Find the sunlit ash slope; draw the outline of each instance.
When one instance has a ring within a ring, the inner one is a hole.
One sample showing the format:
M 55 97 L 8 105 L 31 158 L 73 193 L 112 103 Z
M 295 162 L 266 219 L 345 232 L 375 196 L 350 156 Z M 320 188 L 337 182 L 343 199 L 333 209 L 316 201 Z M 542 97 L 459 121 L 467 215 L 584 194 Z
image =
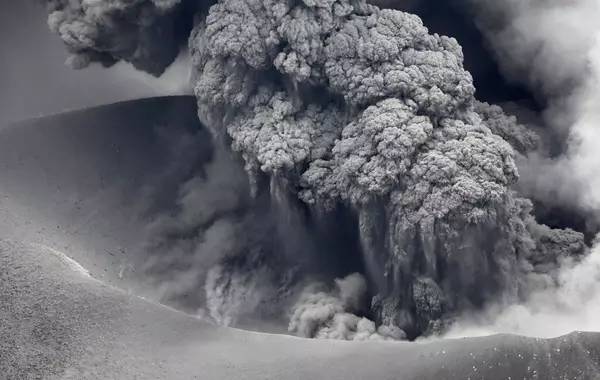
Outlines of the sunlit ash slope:
M 196 121 L 193 98 L 162 98 L 131 102 L 38 119 L 0 128 L 0 313 L 0 379 L 42 378 L 73 379 L 115 378 L 170 379 L 426 379 L 498 378 L 589 379 L 600 378 L 600 334 L 577 333 L 561 338 L 546 340 L 503 335 L 459 340 L 441 340 L 429 343 L 353 342 L 311 340 L 218 327 L 122 290 L 145 291 L 141 277 L 129 274 L 139 259 L 132 253 L 144 237 L 150 216 L 171 208 L 178 186 L 210 160 L 212 150 L 208 135 Z

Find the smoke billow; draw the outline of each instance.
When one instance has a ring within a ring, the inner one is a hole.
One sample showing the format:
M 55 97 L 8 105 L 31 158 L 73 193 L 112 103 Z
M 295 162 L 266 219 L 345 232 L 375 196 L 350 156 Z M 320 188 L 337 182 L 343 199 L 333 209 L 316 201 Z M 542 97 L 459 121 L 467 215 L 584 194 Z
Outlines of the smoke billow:
M 545 106 L 543 121 L 553 136 L 545 154 L 534 155 L 532 160 L 524 160 L 521 164 L 523 175 L 521 186 L 528 194 L 550 204 L 567 206 L 597 213 L 600 202 L 600 198 L 596 190 L 598 182 L 595 168 L 600 161 L 595 146 L 597 126 L 600 122 L 597 105 L 600 100 L 598 85 L 600 78 L 600 27 L 597 21 L 600 16 L 600 3 L 594 0 L 572 2 L 550 1 L 505 1 L 469 0 L 481 28 L 493 48 L 506 77 L 525 84 L 534 92 Z
M 329 291 L 320 284 L 314 283 L 309 285 L 302 292 L 297 302 L 292 308 L 292 315 L 287 330 L 300 336 L 321 339 L 364 340 L 399 340 L 407 338 L 404 332 L 395 326 L 382 326 L 376 327 L 374 322 L 364 317 L 360 317 L 354 314 L 365 310 L 367 291 L 367 284 L 365 280 L 360 274 L 355 273 L 341 279 L 335 279 L 335 288 L 333 292 Z
M 209 8 L 192 2 L 147 0 L 104 3 L 89 0 L 49 2 L 51 28 L 59 33 L 75 57 L 70 62 L 80 68 L 93 61 L 106 64 L 123 59 L 148 72 L 160 74 L 179 52 L 182 35 L 189 33 L 192 76 L 201 121 L 212 131 L 218 145 L 230 146 L 236 157 L 222 147 L 205 170 L 182 185 L 176 214 L 160 219 L 154 233 L 164 254 L 151 267 L 168 272 L 165 289 L 179 295 L 193 292 L 214 320 L 223 324 L 237 324 L 241 317 L 291 308 L 290 331 L 306 337 L 357 339 L 409 338 L 443 331 L 453 316 L 482 309 L 490 303 L 507 306 L 536 291 L 539 283 L 531 278 L 550 278 L 564 260 L 577 260 L 587 250 L 580 232 L 552 229 L 534 221 L 531 202 L 516 191 L 519 175 L 516 162 L 527 162 L 541 143 L 537 135 L 498 107 L 476 101 L 472 75 L 463 67 L 463 50 L 455 39 L 430 33 L 417 16 L 396 10 L 383 9 L 360 0 L 306 0 L 302 1 L 220 0 Z M 588 111 L 573 135 L 587 142 L 597 112 L 590 102 L 578 102 Z M 317 283 L 338 278 L 332 290 Z M 572 80 L 567 74 L 562 82 L 543 90 L 551 91 Z M 529 77 L 534 83 L 544 78 L 544 71 Z M 237 161 L 242 160 L 246 175 L 241 175 Z M 580 142 L 578 152 L 590 151 Z
M 597 316 L 600 311 L 600 252 L 596 246 L 589 255 L 577 263 L 567 259 L 561 263 L 561 269 L 554 276 L 535 279 L 539 282 L 538 289 L 530 293 L 523 302 L 506 305 L 490 305 L 483 311 L 475 315 L 461 315 L 444 335 L 448 337 L 459 337 L 485 335 L 500 333 L 510 333 L 536 337 L 556 337 L 568 334 L 575 329 L 583 331 L 600 331 L 600 322 Z
M 175 59 L 180 51 L 181 43 L 189 29 L 189 23 L 185 24 L 182 13 L 192 9 L 181 0 L 163 0 L 105 1 L 83 0 L 78 1 L 60 0 L 46 0 L 49 14 L 48 23 L 51 30 L 59 35 L 66 44 L 71 54 L 66 63 L 75 68 L 85 68 L 92 62 L 100 62 L 107 67 L 122 59 L 131 63 L 138 69 L 159 76 Z
M 180 174 L 176 180 L 170 172 L 159 175 L 166 182 L 183 183 L 171 192 L 174 204 L 146 211 L 152 222 L 148 225 L 146 238 L 140 252 L 140 262 L 135 263 L 142 280 L 148 278 L 155 298 L 192 313 L 199 312 L 206 314 L 220 324 L 233 325 L 260 308 L 266 315 L 273 310 L 277 295 L 273 283 L 285 284 L 285 278 L 293 273 L 294 263 L 290 260 L 284 264 L 284 248 L 275 246 L 273 236 L 277 234 L 276 215 L 265 197 L 250 199 L 249 185 L 242 167 L 233 158 L 230 153 L 218 148 L 211 152 L 206 152 L 210 160 L 197 160 L 190 172 Z M 192 154 L 181 154 L 183 147 L 179 146 L 180 151 L 172 160 L 179 163 L 173 166 L 173 171 L 190 164 L 183 161 L 192 158 Z M 206 142 L 191 141 L 188 148 L 206 149 Z M 150 205 L 156 204 L 156 194 L 144 194 Z M 289 268 L 279 272 L 276 268 Z

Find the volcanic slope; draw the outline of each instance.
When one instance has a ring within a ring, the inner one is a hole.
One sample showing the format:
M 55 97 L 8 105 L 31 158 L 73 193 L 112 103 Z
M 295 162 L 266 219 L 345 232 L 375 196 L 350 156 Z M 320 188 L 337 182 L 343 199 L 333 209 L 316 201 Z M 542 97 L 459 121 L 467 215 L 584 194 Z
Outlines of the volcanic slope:
M 0 128 L 0 341 L 0 379 L 42 378 L 57 379 L 137 378 L 148 379 L 367 379 L 444 379 L 481 378 L 600 379 L 600 334 L 578 333 L 547 340 L 506 335 L 420 343 L 318 341 L 218 327 L 122 290 L 132 285 L 120 278 L 130 250 L 143 234 L 147 209 L 169 208 L 169 198 L 195 165 L 209 160 L 212 150 L 207 132 L 197 123 L 193 98 L 179 97 L 140 100 L 31 120 Z M 173 169 L 172 161 L 190 163 Z
M 358 342 L 312 340 L 212 326 L 195 318 L 137 297 L 97 281 L 58 251 L 42 246 L 0 241 L 0 264 L 4 271 L 0 279 L 0 379 L 42 378 L 47 379 L 268 379 L 460 379 L 473 378 L 496 379 L 516 378 L 535 379 L 597 379 L 600 375 L 600 334 L 574 333 L 564 337 L 547 340 L 505 335 L 424 343 Z
M 95 277 L 109 283 L 119 281 L 130 262 L 131 251 L 143 237 L 144 229 L 153 210 L 169 208 L 180 184 L 191 175 L 194 169 L 210 159 L 212 152 L 209 133 L 198 122 L 194 97 L 175 97 L 152 98 L 120 103 L 28 120 L 0 127 L 0 229 L 2 237 L 44 244 L 60 249 L 89 269 Z

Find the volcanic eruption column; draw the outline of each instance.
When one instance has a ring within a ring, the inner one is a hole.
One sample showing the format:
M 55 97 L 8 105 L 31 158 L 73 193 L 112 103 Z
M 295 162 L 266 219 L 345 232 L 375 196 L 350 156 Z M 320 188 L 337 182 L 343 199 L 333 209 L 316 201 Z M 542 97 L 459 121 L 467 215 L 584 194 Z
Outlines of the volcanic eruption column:
M 78 69 L 96 61 L 106 65 L 122 60 L 157 76 L 174 60 L 187 32 L 193 65 L 192 72 L 201 121 L 211 129 L 217 141 L 225 141 L 242 157 L 254 195 L 267 192 L 274 203 L 297 202 L 295 206 L 281 205 L 291 212 L 307 212 L 307 219 L 318 219 L 344 208 L 355 218 L 366 280 L 357 274 L 337 281 L 335 290 L 323 291 L 308 285 L 293 308 L 290 330 L 304 336 L 364 339 L 371 337 L 410 337 L 442 330 L 447 315 L 483 306 L 489 299 L 513 301 L 528 291 L 527 275 L 545 270 L 564 256 L 578 255 L 585 251 L 582 235 L 571 230 L 553 230 L 537 224 L 531 214 L 531 203 L 512 190 L 519 177 L 514 159 L 535 150 L 538 138 L 500 108 L 476 101 L 472 77 L 463 67 L 463 51 L 455 39 L 430 33 L 417 16 L 399 11 L 378 8 L 363 1 L 339 0 L 221 0 L 213 4 L 178 0 L 93 1 L 48 0 L 50 28 L 61 37 L 72 54 L 68 62 Z M 380 327 L 378 335 L 372 322 L 349 313 L 362 310 L 356 301 L 370 292 L 373 297 L 368 312 Z M 221 265 L 208 282 L 219 284 L 215 276 L 228 276 L 228 266 Z M 231 268 L 229 277 L 241 269 Z

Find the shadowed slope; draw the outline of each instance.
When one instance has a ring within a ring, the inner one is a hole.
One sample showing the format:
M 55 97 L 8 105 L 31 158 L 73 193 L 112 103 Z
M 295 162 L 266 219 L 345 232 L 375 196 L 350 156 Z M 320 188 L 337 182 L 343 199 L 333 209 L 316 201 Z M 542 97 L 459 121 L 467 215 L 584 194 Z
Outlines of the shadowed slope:
M 209 136 L 197 120 L 195 101 L 190 97 L 166 97 L 127 102 L 25 121 L 0 128 L 0 236 L 50 245 L 66 252 L 104 281 L 118 280 L 119 273 L 130 260 L 129 251 L 141 238 L 148 214 L 153 208 L 168 207 L 183 180 L 197 167 L 210 158 L 212 149 Z

